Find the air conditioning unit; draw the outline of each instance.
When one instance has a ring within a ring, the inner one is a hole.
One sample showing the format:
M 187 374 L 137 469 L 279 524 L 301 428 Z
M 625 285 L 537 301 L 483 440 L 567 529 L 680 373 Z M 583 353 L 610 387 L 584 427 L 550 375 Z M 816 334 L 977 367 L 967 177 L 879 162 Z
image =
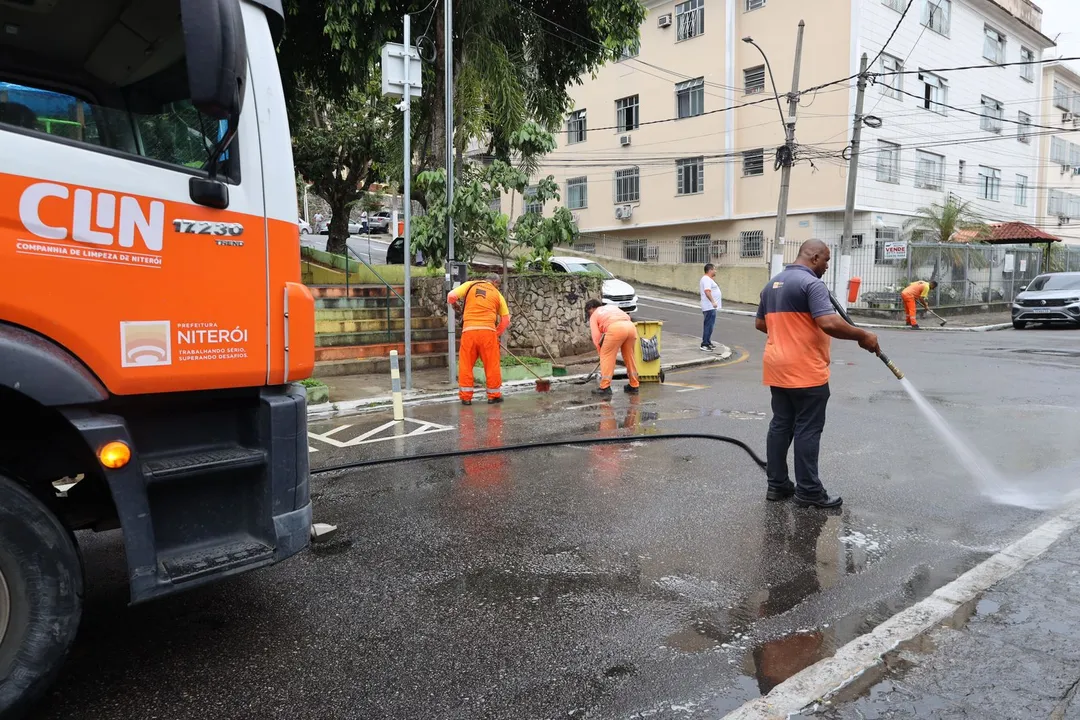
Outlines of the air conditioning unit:
M 628 135 L 620 135 L 620 146 L 629 146 L 631 143 L 631 135 L 627 134 Z
M 1058 217 L 1059 226 L 1064 226 L 1070 224 L 1070 217 L 1062 215 Z
M 1070 112 L 1064 112 L 1062 122 L 1065 123 L 1070 123 L 1076 121 L 1077 117 L 1074 113 Z
M 1074 167 L 1073 170 L 1073 174 L 1076 175 L 1080 175 L 1080 167 Z
M 615 207 L 615 215 L 616 219 L 627 220 L 631 218 L 633 209 L 631 205 L 621 205 Z
M 1061 167 L 1061 174 L 1065 174 L 1069 172 L 1073 169 L 1071 165 L 1065 164 L 1064 163 Z
M 572 213 L 571 215 L 573 223 L 579 226 L 581 217 L 580 213 Z
M 664 28 L 672 26 L 672 16 L 669 12 L 669 14 L 659 15 L 657 24 L 658 28 Z

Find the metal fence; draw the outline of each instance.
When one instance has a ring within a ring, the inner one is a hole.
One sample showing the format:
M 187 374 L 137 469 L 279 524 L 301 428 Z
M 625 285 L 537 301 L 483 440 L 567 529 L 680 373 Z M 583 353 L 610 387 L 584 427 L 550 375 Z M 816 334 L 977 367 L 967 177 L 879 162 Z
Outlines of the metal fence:
M 643 263 L 703 265 L 710 262 L 719 267 L 762 267 L 768 264 L 771 252 L 771 242 L 761 231 L 741 233 L 735 238 L 717 238 L 709 234 L 688 235 L 675 239 L 630 239 L 597 233 L 582 233 L 571 250 L 604 257 Z
M 1049 260 L 1049 269 L 1053 272 L 1080 272 L 1080 246 L 1072 245 L 1055 244 L 1052 248 Z
M 899 294 L 909 283 L 918 280 L 937 280 L 938 286 L 931 292 L 930 304 L 940 307 L 959 307 L 1011 302 L 1024 286 L 1041 271 L 1043 251 L 1038 247 L 944 243 L 916 243 L 896 241 L 874 241 L 853 248 L 850 275 L 861 279 L 859 295 L 854 307 L 873 309 L 894 310 L 902 306 Z M 833 259 L 824 281 L 837 295 L 847 290 L 837 287 L 836 273 L 840 262 L 838 244 L 830 244 Z M 785 262 L 793 261 L 799 248 L 785 245 Z M 1080 254 L 1075 261 L 1080 265 Z

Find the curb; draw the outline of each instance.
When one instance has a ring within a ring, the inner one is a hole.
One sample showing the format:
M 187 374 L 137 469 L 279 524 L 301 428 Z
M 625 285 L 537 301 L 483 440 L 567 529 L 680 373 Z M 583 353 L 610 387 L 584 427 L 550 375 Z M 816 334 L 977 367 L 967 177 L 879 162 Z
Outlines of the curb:
M 309 420 L 323 420 L 341 416 L 381 410 L 392 406 L 392 395 L 308 406 L 307 415 Z M 410 407 L 456 401 L 458 397 L 457 390 L 426 393 L 420 390 L 405 396 L 404 405 Z M 734 355 L 733 351 L 725 345 L 718 345 L 723 349 L 715 354 L 704 357 L 662 365 L 664 371 L 710 365 L 726 361 Z M 502 387 L 504 395 L 514 394 L 527 391 L 535 388 L 535 379 L 505 382 Z M 589 373 L 548 378 L 553 386 L 570 383 L 588 378 L 590 374 Z M 625 377 L 625 371 L 621 368 L 616 368 L 616 377 Z
M 1011 323 L 994 324 L 982 326 L 964 327 L 957 326 L 951 327 L 942 327 L 924 326 L 922 330 L 937 332 L 987 332 L 1007 329 L 1013 327 Z M 640 300 L 663 303 L 696 309 L 700 309 L 698 305 L 688 302 L 660 297 L 639 295 Z M 859 327 L 870 329 L 893 330 L 901 330 L 906 329 L 904 325 L 890 325 L 870 323 L 858 323 Z M 718 314 L 723 314 L 748 317 L 757 317 L 755 312 L 736 310 L 726 310 L 722 308 L 717 310 Z
M 972 615 L 974 601 L 993 585 L 1009 577 L 1040 556 L 1065 534 L 1080 525 L 1080 504 L 1075 504 L 919 602 L 885 621 L 868 634 L 858 637 L 837 650 L 835 654 L 803 670 L 777 686 L 767 695 L 747 703 L 725 717 L 731 720 L 759 720 L 785 718 L 796 713 L 815 712 L 834 700 L 840 701 L 861 693 L 882 679 L 887 669 L 888 655 L 920 639 L 942 625 L 961 626 Z

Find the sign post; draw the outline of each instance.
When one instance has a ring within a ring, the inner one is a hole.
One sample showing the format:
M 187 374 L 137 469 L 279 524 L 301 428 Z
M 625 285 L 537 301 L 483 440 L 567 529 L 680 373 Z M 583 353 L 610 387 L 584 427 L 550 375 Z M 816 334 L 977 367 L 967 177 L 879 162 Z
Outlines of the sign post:
M 411 18 L 406 14 L 403 19 L 403 44 L 387 43 L 382 47 L 382 88 L 384 94 L 403 98 L 397 109 L 403 110 L 403 165 L 404 237 L 403 257 L 404 265 L 404 337 L 405 359 L 405 390 L 412 390 L 411 275 L 412 256 L 411 243 L 411 99 L 421 95 L 421 78 L 422 72 L 419 53 L 411 43 Z

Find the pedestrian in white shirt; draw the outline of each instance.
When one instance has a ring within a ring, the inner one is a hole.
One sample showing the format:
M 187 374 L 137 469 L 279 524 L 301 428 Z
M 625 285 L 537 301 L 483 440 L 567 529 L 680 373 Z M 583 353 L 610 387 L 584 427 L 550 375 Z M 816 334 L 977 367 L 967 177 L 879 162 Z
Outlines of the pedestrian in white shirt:
M 716 270 L 714 265 L 710 263 L 704 266 L 704 274 L 699 283 L 699 290 L 702 310 L 704 318 L 702 340 L 700 350 L 707 352 L 715 351 L 715 347 L 712 343 L 712 335 L 716 319 L 717 310 L 720 306 L 721 300 L 720 288 L 715 281 Z

